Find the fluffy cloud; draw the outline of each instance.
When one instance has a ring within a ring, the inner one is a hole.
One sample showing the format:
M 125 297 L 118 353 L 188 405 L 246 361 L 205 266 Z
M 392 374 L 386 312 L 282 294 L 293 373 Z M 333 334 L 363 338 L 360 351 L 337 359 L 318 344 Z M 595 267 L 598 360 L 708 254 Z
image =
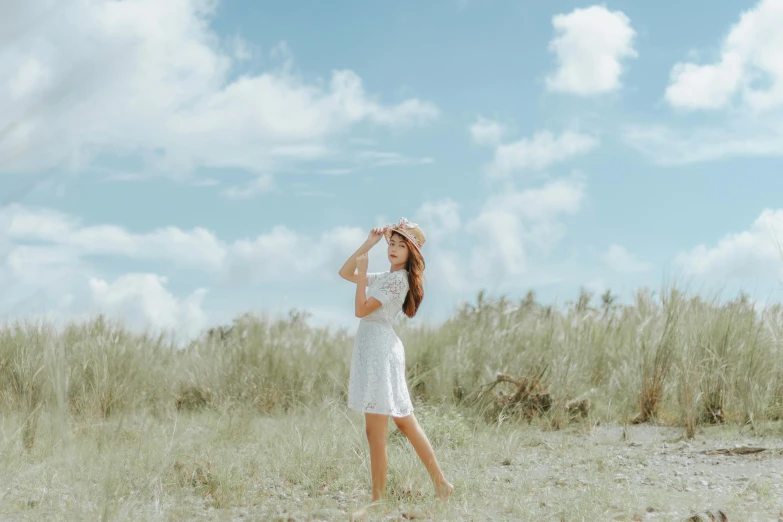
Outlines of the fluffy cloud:
M 416 222 L 421 225 L 427 236 L 428 240 L 433 239 L 441 239 L 446 237 L 450 234 L 457 232 L 461 228 L 460 206 L 457 202 L 449 198 L 441 200 L 425 202 L 419 209 L 416 214 Z
M 231 245 L 225 268 L 230 280 L 240 282 L 288 281 L 306 278 L 318 278 L 331 276 L 342 264 L 347 256 L 358 248 L 366 238 L 367 231 L 354 227 L 340 227 L 327 231 L 317 238 L 298 233 L 284 226 L 276 226 L 269 232 L 250 239 L 238 240 Z
M 584 184 L 578 180 L 563 179 L 551 182 L 542 187 L 518 191 L 511 190 L 489 198 L 476 218 L 468 224 L 467 230 L 476 238 L 478 246 L 473 256 L 473 270 L 486 275 L 496 270 L 509 276 L 519 276 L 527 271 L 527 259 L 532 249 L 544 257 L 559 243 L 565 233 L 565 229 L 559 218 L 564 215 L 575 214 L 580 210 L 584 195 Z
M 678 165 L 719 160 L 736 156 L 783 156 L 783 124 L 776 118 L 767 119 L 747 118 L 740 119 L 736 118 L 716 128 L 674 129 L 664 126 L 628 126 L 623 133 L 624 138 L 627 143 L 661 165 Z
M 131 273 L 119 277 L 111 283 L 97 278 L 90 279 L 89 283 L 94 309 L 111 317 L 119 318 L 130 328 L 137 331 L 150 329 L 159 332 L 173 332 L 181 339 L 190 339 L 197 336 L 208 323 L 206 314 L 201 305 L 207 290 L 200 288 L 182 300 L 175 298 L 165 287 L 167 279 L 156 274 L 142 273 Z
M 174 175 L 186 173 L 198 166 L 242 168 L 259 172 L 290 162 L 328 156 L 333 141 L 361 121 L 384 126 L 416 125 L 438 116 L 435 105 L 414 98 L 387 106 L 366 93 L 361 78 L 351 70 L 335 70 L 327 82 L 308 82 L 294 72 L 290 54 L 283 45 L 276 53 L 283 63 L 279 68 L 258 74 L 243 74 L 235 68 L 247 55 L 247 48 L 233 42 L 222 42 L 209 26 L 217 2 L 206 0 L 131 0 L 125 1 L 33 0 L 0 7 L 0 23 L 4 40 L 0 54 L 0 98 L 0 170 L 36 169 L 53 166 L 83 167 L 100 162 L 102 158 L 130 155 L 144 159 L 154 170 Z
M 101 312 L 120 318 L 133 329 L 174 330 L 181 339 L 193 337 L 207 324 L 202 304 L 206 291 L 200 288 L 183 298 L 175 296 L 167 287 L 168 279 L 155 273 L 129 273 L 112 279 L 99 275 L 102 271 L 93 263 L 98 256 L 114 256 L 137 261 L 157 262 L 158 266 L 183 267 L 200 270 L 207 275 L 212 283 L 289 282 L 335 277 L 337 268 L 364 241 L 367 231 L 352 227 L 336 227 L 317 236 L 305 235 L 284 227 L 276 227 L 255 237 L 229 242 L 218 239 L 207 229 L 183 230 L 177 227 L 165 227 L 143 233 L 134 233 L 115 225 L 86 225 L 76 218 L 56 211 L 13 206 L 0 211 L 0 280 L 3 290 L 0 307 L 6 316 L 23 317 L 40 316 L 43 309 L 47 318 L 58 321 L 86 319 L 93 313 Z M 373 251 L 373 266 L 379 265 L 385 256 L 382 247 Z
M 761 0 L 755 7 L 743 13 L 737 23 L 731 28 L 721 46 L 720 59 L 714 63 L 701 65 L 689 62 L 676 63 L 671 72 L 671 80 L 665 94 L 667 101 L 673 106 L 688 109 L 719 109 L 729 106 L 736 96 L 751 109 L 760 111 L 783 106 L 783 34 L 780 29 L 783 25 L 783 3 L 778 0 Z
M 623 61 L 638 56 L 632 44 L 636 33 L 631 26 L 629 17 L 619 11 L 610 11 L 602 6 L 595 5 L 587 8 L 579 8 L 567 14 L 560 14 L 553 17 L 552 22 L 557 35 L 550 43 L 549 49 L 557 55 L 559 68 L 545 80 L 549 90 L 585 96 L 594 95 L 615 90 L 621 87 L 620 79 L 623 69 Z
M 72 216 L 47 209 L 30 209 L 16 205 L 0 213 L 6 232 L 6 266 L 24 272 L 34 278 L 41 274 L 32 268 L 54 272 L 65 266 L 73 266 L 82 260 L 98 256 L 117 256 L 143 261 L 161 261 L 175 266 L 197 269 L 237 282 L 302 279 L 322 277 L 333 268 L 342 264 L 344 258 L 365 240 L 366 231 L 353 227 L 336 227 L 316 237 L 299 233 L 283 226 L 278 226 L 255 237 L 228 242 L 218 238 L 210 231 L 200 227 L 188 230 L 170 226 L 143 233 L 134 233 L 115 225 L 85 225 Z
M 783 67 L 783 34 L 779 29 L 783 23 L 783 4 L 778 0 L 762 0 L 752 8 L 742 13 L 737 23 L 731 27 L 721 45 L 720 58 L 713 63 L 700 64 L 689 62 L 676 63 L 672 69 L 665 97 L 671 106 L 679 109 L 716 111 L 715 121 L 709 126 L 676 129 L 660 125 L 646 126 L 631 126 L 623 133 L 627 142 L 659 163 L 666 165 L 713 161 L 736 156 L 783 156 Z
M 209 231 L 203 228 L 184 230 L 172 226 L 161 228 L 142 234 L 133 233 L 115 225 L 84 225 L 77 219 L 69 215 L 46 209 L 30 209 L 15 205 L 3 212 L 8 220 L 7 237 L 17 243 L 44 242 L 49 248 L 46 255 L 52 255 L 51 247 L 59 247 L 58 252 L 69 252 L 75 256 L 89 256 L 104 255 L 121 256 L 141 260 L 164 260 L 180 266 L 189 266 L 206 270 L 215 271 L 221 269 L 226 253 L 226 246 Z
M 272 190 L 274 186 L 274 177 L 268 173 L 260 176 L 243 186 L 237 186 L 229 187 L 221 191 L 223 196 L 233 199 L 247 199 L 252 198 L 260 194 L 266 193 Z
M 475 142 L 481 145 L 490 145 L 494 146 L 499 144 L 507 131 L 506 127 L 499 122 L 479 116 L 475 122 L 471 125 L 469 130 L 472 137 Z
M 512 277 L 521 275 L 527 271 L 527 257 L 524 245 L 524 228 L 518 217 L 512 209 L 490 208 L 485 208 L 478 216 L 467 224 L 466 230 L 475 238 L 477 245 L 473 250 L 470 258 L 472 271 L 478 278 L 486 278 L 494 274 L 499 274 Z
M 601 256 L 603 261 L 612 269 L 617 272 L 630 274 L 646 272 L 654 268 L 652 264 L 639 260 L 634 254 L 630 252 L 624 247 L 613 243 Z
M 584 197 L 584 185 L 581 181 L 573 179 L 558 179 L 538 188 L 533 188 L 522 191 L 510 191 L 489 198 L 484 207 L 490 209 L 497 208 L 501 209 L 512 210 L 521 217 L 530 221 L 548 221 L 561 214 L 573 214 L 579 211 Z
M 463 223 L 457 204 L 450 200 L 424 203 L 415 215 L 426 231 L 433 230 L 438 241 L 428 246 L 427 260 L 430 271 L 437 284 L 458 292 L 498 280 L 513 279 L 530 273 L 530 257 L 545 258 L 561 240 L 565 232 L 561 217 L 579 212 L 584 198 L 584 183 L 577 179 L 559 179 L 540 187 L 523 190 L 510 190 L 490 196 L 477 214 Z
M 773 210 L 768 209 L 763 211 L 746 231 L 728 234 L 721 239 L 713 246 L 699 245 L 689 252 L 681 253 L 677 258 L 677 262 L 689 275 L 704 276 L 715 279 L 734 278 L 753 278 L 776 277 L 780 275 L 783 262 L 783 209 Z
M 598 146 L 599 142 L 598 138 L 587 134 L 571 131 L 565 131 L 558 136 L 548 131 L 541 131 L 534 134 L 532 138 L 524 138 L 512 143 L 498 145 L 495 150 L 494 158 L 492 164 L 487 167 L 486 172 L 490 177 L 503 177 L 515 171 L 530 170 L 541 170 L 559 162 L 563 162 L 575 156 L 586 154 Z

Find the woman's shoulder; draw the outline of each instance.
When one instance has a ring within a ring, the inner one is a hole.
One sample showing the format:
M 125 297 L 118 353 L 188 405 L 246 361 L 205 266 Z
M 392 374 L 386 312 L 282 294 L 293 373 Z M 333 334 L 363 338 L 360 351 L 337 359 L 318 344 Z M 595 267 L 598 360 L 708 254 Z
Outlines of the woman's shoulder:
M 398 280 L 405 281 L 407 284 L 408 279 L 407 274 L 407 270 L 403 269 L 399 269 L 401 270 L 377 272 L 369 275 L 373 276 L 378 279 L 387 280 Z
M 406 270 L 405 269 L 401 269 L 393 272 L 389 272 L 390 276 L 402 282 L 407 286 L 408 282 L 408 275 Z

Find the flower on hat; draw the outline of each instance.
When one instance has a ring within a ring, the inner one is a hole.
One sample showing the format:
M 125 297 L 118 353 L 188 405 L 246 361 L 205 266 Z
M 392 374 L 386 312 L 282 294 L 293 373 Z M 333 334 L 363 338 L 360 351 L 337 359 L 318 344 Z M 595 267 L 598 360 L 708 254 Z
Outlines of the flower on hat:
M 401 217 L 397 224 L 388 225 L 386 228 L 385 235 L 387 242 L 390 240 L 392 233 L 397 232 L 408 238 L 421 253 L 421 248 L 426 240 L 426 237 L 418 224 L 408 221 L 405 217 Z

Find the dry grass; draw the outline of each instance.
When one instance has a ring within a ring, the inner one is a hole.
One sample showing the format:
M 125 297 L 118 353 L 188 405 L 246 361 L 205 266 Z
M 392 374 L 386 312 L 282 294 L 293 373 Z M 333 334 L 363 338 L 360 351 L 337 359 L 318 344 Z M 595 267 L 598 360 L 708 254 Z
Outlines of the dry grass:
M 456 310 L 454 317 L 439 327 L 412 327 L 403 321 L 399 332 L 406 345 L 411 388 L 418 401 L 469 406 L 482 386 L 502 375 L 531 380 L 526 415 L 565 415 L 569 400 L 591 398 L 591 414 L 596 420 L 676 423 L 693 426 L 730 421 L 748 423 L 781 417 L 783 308 L 776 306 L 757 312 L 745 298 L 720 305 L 671 290 L 657 300 L 650 291 L 638 291 L 633 305 L 621 307 L 610 303 L 594 309 L 588 293 L 562 311 L 536 304 L 531 295 L 517 305 L 504 299 L 488 300 L 481 294 L 476 304 Z M 237 403 L 267 414 L 329 399 L 344 400 L 352 345 L 350 332 L 310 328 L 305 315 L 293 311 L 287 319 L 273 320 L 248 316 L 238 317 L 231 326 L 212 330 L 181 351 L 164 337 L 136 336 L 101 318 L 57 332 L 45 324 L 12 324 L 0 329 L 0 406 L 26 414 L 26 436 L 30 445 L 41 409 L 64 403 L 76 417 L 106 419 L 116 412 L 221 409 Z
M 270 491 L 297 491 L 314 506 L 328 506 L 340 490 L 350 497 L 366 487 L 366 451 L 361 419 L 343 410 L 353 338 L 349 332 L 311 328 L 304 314 L 294 312 L 280 320 L 244 316 L 179 350 L 164 336 L 137 336 L 102 318 L 58 331 L 45 324 L 10 324 L 0 329 L 0 408 L 2 412 L 3 464 L 22 489 L 28 474 L 49 491 L 29 499 L 37 513 L 62 513 L 66 519 L 174 519 L 193 508 L 194 499 L 218 511 L 263 504 Z M 777 305 L 758 312 L 744 297 L 721 305 L 669 289 L 658 299 L 649 291 L 639 291 L 632 306 L 617 306 L 609 294 L 596 308 L 587 292 L 561 310 L 537 304 L 532 293 L 519 303 L 479 296 L 477 302 L 456 310 L 452 318 L 440 327 L 400 325 L 399 332 L 406 346 L 409 379 L 417 407 L 440 412 L 426 420 L 433 444 L 449 457 L 464 490 L 476 491 L 458 499 L 461 506 L 498 498 L 479 477 L 490 463 L 512 458 L 523 442 L 516 439 L 520 420 L 546 430 L 587 429 L 599 423 L 651 423 L 682 426 L 690 439 L 713 422 L 755 427 L 759 423 L 781 418 L 783 409 L 783 308 Z M 391 435 L 400 465 L 394 466 L 388 487 L 395 501 L 413 504 L 430 497 L 427 478 L 398 435 Z M 498 399 L 475 400 L 480 389 L 500 374 L 511 376 L 512 390 Z M 579 504 L 600 518 L 604 512 Z
M 191 412 L 171 410 L 161 415 L 118 413 L 105 420 L 81 422 L 59 411 L 43 412 L 34 448 L 26 451 L 17 432 L 23 421 L 21 413 L 3 414 L 0 425 L 0 518 L 15 520 L 347 520 L 347 514 L 369 501 L 369 458 L 361 417 L 331 400 L 311 409 L 302 407 L 285 414 L 261 416 L 246 407 Z M 585 422 L 559 431 L 542 431 L 545 422 L 492 424 L 452 406 L 421 406 L 416 413 L 437 450 L 439 461 L 457 489 L 452 502 L 445 508 L 436 503 L 428 476 L 404 437 L 390 426 L 388 496 L 383 508 L 393 516 L 388 520 L 415 519 L 440 520 L 641 520 L 651 505 L 661 520 L 682 520 L 695 509 L 721 508 L 731 515 L 775 509 L 783 492 L 774 476 L 756 478 L 750 483 L 739 482 L 736 491 L 690 490 L 707 477 L 677 478 L 689 449 L 671 445 L 671 427 L 640 449 L 635 440 L 645 441 L 654 426 L 629 427 L 631 442 L 622 442 L 618 428 L 600 428 Z M 759 463 L 760 469 L 779 470 L 779 452 L 767 452 L 773 460 Z M 755 456 L 709 457 L 698 451 L 701 459 L 751 459 Z M 665 467 L 656 460 L 669 451 L 675 459 Z M 733 473 L 723 464 L 718 473 L 722 479 Z M 776 439 L 769 438 L 756 442 L 767 446 Z

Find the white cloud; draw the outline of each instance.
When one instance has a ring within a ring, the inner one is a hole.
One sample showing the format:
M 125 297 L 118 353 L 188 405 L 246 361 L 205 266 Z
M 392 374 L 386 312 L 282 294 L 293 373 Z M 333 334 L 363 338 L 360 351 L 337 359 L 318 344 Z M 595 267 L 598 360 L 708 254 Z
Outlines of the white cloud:
M 524 245 L 524 234 L 523 225 L 511 209 L 498 209 L 488 208 L 483 211 L 474 219 L 467 224 L 466 229 L 475 239 L 477 244 L 473 249 L 471 256 L 471 270 L 478 278 L 486 278 L 492 275 L 510 276 L 512 277 L 522 275 L 527 269 L 527 257 Z
M 457 251 L 436 245 L 429 245 L 425 257 L 427 265 L 427 280 L 431 281 L 449 293 L 459 293 L 474 289 L 475 284 L 482 284 L 477 274 L 469 274 L 466 269 L 466 264 L 470 259 Z
M 783 25 L 783 3 L 779 0 L 761 0 L 754 7 L 742 13 L 738 22 L 732 26 L 721 47 L 720 58 L 716 63 L 700 65 L 688 62 L 675 64 L 671 72 L 670 83 L 666 90 L 666 100 L 673 106 L 688 109 L 719 109 L 729 106 L 737 96 L 750 109 L 761 111 L 783 106 L 783 33 L 780 29 Z
M 617 272 L 630 274 L 646 272 L 651 270 L 655 267 L 650 263 L 639 260 L 635 255 L 627 250 L 624 246 L 613 244 L 601 256 L 603 261 L 612 269 Z
M 137 234 L 115 225 L 84 225 L 76 218 L 59 212 L 46 209 L 33 210 L 14 205 L 3 213 L 10 217 L 7 231 L 8 237 L 16 242 L 44 242 L 52 246 L 57 246 L 78 256 L 91 255 L 108 255 L 121 256 L 142 260 L 165 260 L 180 266 L 189 266 L 214 271 L 220 269 L 226 255 L 226 246 L 209 231 L 200 227 L 188 231 L 172 226 L 157 229 L 147 233 Z
M 517 191 L 510 190 L 489 198 L 476 218 L 468 222 L 465 230 L 475 238 L 476 244 L 471 255 L 471 273 L 483 277 L 516 277 L 528 272 L 528 260 L 532 252 L 544 258 L 561 240 L 566 230 L 560 220 L 561 216 L 578 213 L 584 198 L 584 183 L 575 180 L 557 180 L 539 188 Z
M 156 274 L 142 273 L 124 274 L 111 282 L 96 278 L 90 279 L 89 283 L 95 311 L 121 319 L 123 323 L 133 330 L 142 331 L 149 329 L 158 332 L 173 332 L 179 338 L 185 340 L 198 336 L 208 323 L 206 314 L 202 307 L 202 302 L 207 290 L 200 288 L 184 299 L 177 299 L 165 287 L 168 279 Z
M 129 0 L 124 2 L 67 0 L 54 4 L 47 0 L 31 0 L 18 5 L 0 7 L 3 32 L 10 35 L 0 47 L 0 78 L 10 79 L 0 83 L 0 131 L 5 135 L 0 146 L 0 170 L 36 169 L 54 166 L 83 168 L 100 163 L 102 156 L 131 155 L 144 159 L 155 172 L 181 176 L 197 166 L 242 168 L 257 172 L 330 154 L 334 142 L 362 121 L 383 126 L 416 125 L 438 116 L 438 109 L 430 103 L 412 97 L 397 104 L 383 104 L 365 92 L 361 78 L 351 70 L 334 70 L 327 82 L 309 81 L 294 73 L 290 53 L 279 53 L 283 67 L 258 74 L 242 74 L 231 80 L 236 59 L 245 60 L 247 53 L 237 41 L 222 43 L 210 26 L 216 2 L 205 0 Z
M 493 177 L 503 177 L 514 171 L 529 170 L 542 170 L 556 163 L 565 161 L 575 156 L 586 154 L 599 145 L 599 140 L 594 136 L 573 131 L 566 131 L 558 136 L 548 131 L 539 131 L 530 139 L 525 138 L 512 143 L 496 146 L 493 163 L 486 169 L 487 174 Z
M 231 43 L 232 51 L 233 56 L 235 57 L 237 61 L 241 62 L 249 60 L 253 57 L 250 44 L 244 39 L 240 35 L 235 35 Z
M 82 264 L 77 253 L 70 249 L 36 245 L 17 245 L 5 253 L 5 261 L 6 267 L 13 278 L 14 283 L 38 286 L 44 286 L 53 282 L 73 276 L 79 272 Z
M 772 210 L 768 209 L 763 211 L 746 231 L 728 234 L 721 238 L 715 246 L 698 245 L 689 252 L 683 252 L 677 256 L 676 262 L 685 269 L 687 274 L 697 276 L 705 276 L 712 279 L 779 277 L 783 264 L 783 209 Z
M 499 144 L 507 131 L 506 127 L 498 121 L 492 120 L 479 116 L 469 129 L 472 137 L 475 142 L 481 145 L 490 145 L 494 146 Z
M 441 240 L 459 230 L 461 226 L 460 209 L 460 204 L 449 198 L 436 201 L 430 201 L 423 203 L 416 213 L 415 221 L 420 224 L 426 235 L 428 241 L 432 239 L 436 241 Z
M 369 150 L 360 152 L 357 155 L 358 162 L 369 167 L 381 167 L 407 165 L 417 165 L 429 164 L 433 162 L 432 158 L 427 157 L 417 158 L 409 157 L 395 152 L 373 151 Z
M 51 71 L 34 58 L 29 58 L 20 65 L 15 74 L 10 80 L 8 84 L 8 91 L 13 102 L 35 94 L 46 88 L 51 80 Z
M 269 232 L 250 239 L 238 240 L 231 245 L 225 268 L 231 280 L 242 282 L 287 281 L 331 277 L 342 264 L 347 256 L 358 248 L 365 240 L 368 232 L 355 227 L 337 227 L 324 233 L 318 238 L 298 233 L 284 226 L 276 226 Z
M 584 184 L 576 179 L 558 179 L 538 188 L 533 188 L 522 191 L 514 191 L 506 192 L 490 197 L 485 205 L 485 208 L 496 208 L 511 209 L 520 216 L 530 221 L 545 221 L 562 214 L 573 214 L 579 211 L 584 197 Z
M 507 187 L 505 191 L 489 196 L 475 215 L 463 219 L 461 204 L 449 198 L 424 202 L 413 216 L 413 220 L 421 225 L 428 239 L 424 249 L 427 266 L 427 280 L 447 293 L 463 293 L 502 284 L 514 286 L 524 280 L 530 283 L 552 282 L 552 276 L 541 271 L 538 262 L 546 258 L 561 241 L 566 230 L 562 217 L 580 212 L 585 195 L 585 187 L 582 180 L 576 177 L 571 179 L 557 179 L 539 187 L 517 190 Z M 386 223 L 387 219 L 381 218 L 378 223 Z
M 0 311 L 7 317 L 43 317 L 60 322 L 85 319 L 99 311 L 123 320 L 133 329 L 175 330 L 178 336 L 188 338 L 196 335 L 205 324 L 207 318 L 201 304 L 207 291 L 201 288 L 184 298 L 176 297 L 167 287 L 167 277 L 153 273 L 130 273 L 110 281 L 91 263 L 97 255 L 110 255 L 138 261 L 159 261 L 156 269 L 175 270 L 179 267 L 197 268 L 207 272 L 212 283 L 229 282 L 244 284 L 252 282 L 302 282 L 336 277 L 337 268 L 366 238 L 367 231 L 353 227 L 336 227 L 316 236 L 298 233 L 285 227 L 276 227 L 251 239 L 228 242 L 216 238 L 212 232 L 199 228 L 188 231 L 173 227 L 163 227 L 146 233 L 133 233 L 114 225 L 85 225 L 72 216 L 47 209 L 28 209 L 15 205 L 0 211 L 0 282 L 3 291 L 0 297 Z M 376 248 L 371 255 L 374 270 L 385 260 L 385 248 Z
M 552 91 L 565 92 L 583 96 L 595 95 L 615 90 L 621 87 L 620 77 L 623 71 L 623 60 L 636 57 L 637 53 L 633 46 L 635 34 L 628 17 L 620 11 L 610 11 L 602 6 L 595 5 L 587 8 L 578 8 L 568 14 L 560 14 L 553 17 L 552 22 L 557 35 L 549 44 L 549 49 L 557 55 L 559 66 L 557 70 L 546 79 L 547 88 Z
M 84 258 L 101 255 L 116 256 L 145 261 L 162 261 L 178 267 L 188 267 L 203 270 L 237 282 L 315 279 L 329 275 L 366 239 L 367 231 L 354 227 L 336 227 L 326 231 L 317 237 L 299 233 L 283 226 L 273 227 L 270 231 L 254 237 L 228 242 L 217 238 L 213 232 L 201 227 L 185 230 L 171 225 L 143 233 L 134 233 L 115 225 L 83 225 L 81 221 L 69 215 L 46 209 L 29 209 L 15 205 L 0 214 L 0 223 L 6 223 L 4 236 L 10 243 L 5 247 L 7 267 L 24 271 L 33 279 L 41 274 L 32 267 L 55 272 L 66 263 L 70 266 Z M 378 260 L 383 253 L 377 252 Z
M 689 62 L 678 63 L 673 68 L 665 96 L 671 106 L 681 109 L 711 111 L 715 114 L 708 125 L 693 125 L 678 129 L 660 125 L 638 125 L 625 128 L 624 138 L 632 146 L 649 156 L 658 164 L 671 165 L 713 161 L 731 157 L 774 156 L 783 155 L 783 58 L 783 34 L 779 29 L 783 21 L 783 4 L 778 0 L 763 0 L 740 16 L 739 21 L 731 27 L 722 44 L 719 57 L 714 63 L 700 64 Z
M 724 56 L 720 65 L 708 65 L 700 66 L 690 63 L 679 63 L 674 66 L 671 72 L 671 82 L 666 91 L 665 97 L 671 105 L 684 108 L 695 109 L 716 109 L 724 107 L 737 89 L 742 77 L 742 63 L 738 56 L 730 53 L 728 56 Z
M 623 136 L 627 143 L 648 156 L 656 163 L 663 165 L 678 165 L 720 160 L 731 157 L 770 156 L 783 156 L 783 125 L 779 119 L 773 117 L 768 119 L 734 119 L 715 127 L 684 130 L 673 129 L 665 126 L 629 126 L 624 129 Z
M 272 190 L 274 186 L 274 179 L 272 175 L 268 174 L 263 174 L 250 182 L 244 186 L 237 186 L 229 187 L 221 191 L 224 196 L 233 199 L 247 199 L 252 198 L 258 195 L 266 193 Z

